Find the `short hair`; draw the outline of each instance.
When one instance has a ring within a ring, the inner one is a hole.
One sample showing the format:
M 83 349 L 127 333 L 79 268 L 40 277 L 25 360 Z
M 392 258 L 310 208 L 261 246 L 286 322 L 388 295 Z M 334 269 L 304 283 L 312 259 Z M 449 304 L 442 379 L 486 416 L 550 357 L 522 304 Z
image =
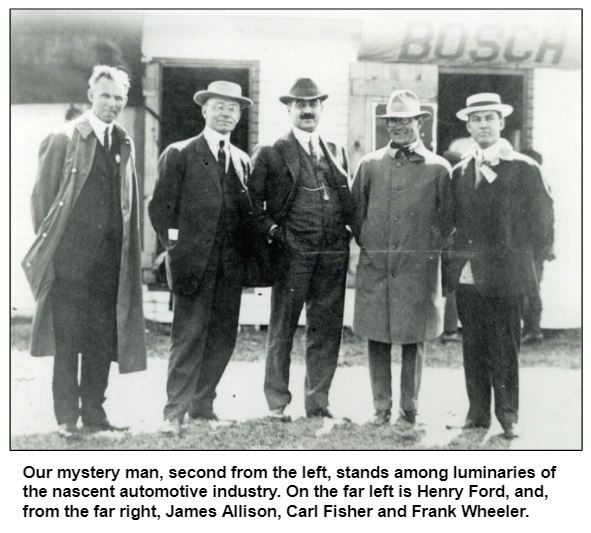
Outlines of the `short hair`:
M 93 68 L 92 74 L 88 81 L 89 88 L 91 88 L 102 78 L 106 78 L 119 83 L 129 92 L 130 82 L 127 72 L 117 67 L 106 65 L 95 65 Z

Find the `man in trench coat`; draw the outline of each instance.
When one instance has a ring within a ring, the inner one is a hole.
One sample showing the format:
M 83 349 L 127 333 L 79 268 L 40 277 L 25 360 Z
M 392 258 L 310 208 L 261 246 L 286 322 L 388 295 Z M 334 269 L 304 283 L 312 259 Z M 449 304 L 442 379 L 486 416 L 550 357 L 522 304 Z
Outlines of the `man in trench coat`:
M 77 425 L 80 416 L 86 430 L 118 430 L 109 421 L 103 408 L 111 361 L 116 360 L 122 373 L 144 370 L 146 366 L 145 334 L 142 305 L 139 223 L 139 200 L 132 142 L 126 131 L 115 120 L 127 102 L 129 80 L 126 73 L 113 67 L 100 65 L 95 67 L 89 82 L 88 96 L 92 108 L 47 137 L 40 146 L 38 174 L 32 196 L 32 213 L 36 238 L 22 264 L 37 303 L 33 324 L 31 353 L 35 356 L 54 355 L 53 390 L 54 408 L 59 433 L 68 439 L 79 436 Z M 81 367 L 78 381 L 79 354 Z
M 443 239 L 449 231 L 449 195 L 450 167 L 446 160 L 427 150 L 421 141 L 419 131 L 421 118 L 430 114 L 421 110 L 418 98 L 411 91 L 402 90 L 391 93 L 385 118 L 392 143 L 368 155 L 361 160 L 351 189 L 355 203 L 360 254 L 357 272 L 354 318 L 354 332 L 368 338 L 369 366 L 375 412 L 374 422 L 380 425 L 390 423 L 392 402 L 391 367 L 391 344 L 402 344 L 400 414 L 395 427 L 402 432 L 411 431 L 415 425 L 425 342 L 441 334 L 440 300 L 441 296 L 440 253 Z
M 230 143 L 230 136 L 241 116 L 242 110 L 252 106 L 252 100 L 243 96 L 239 84 L 225 81 L 214 81 L 204 90 L 197 91 L 193 98 L 205 118 L 205 128 L 198 136 L 169 145 L 163 153 L 158 163 L 158 178 L 149 207 L 150 219 L 161 241 L 167 248 L 167 276 L 173 295 L 173 316 L 167 386 L 167 402 L 164 408 L 164 420 L 161 430 L 164 434 L 176 436 L 181 435 L 185 414 L 195 420 L 217 420 L 213 406 L 217 386 L 232 355 L 236 340 L 247 250 L 243 249 L 251 211 L 246 185 L 250 169 L 250 157 Z
M 310 78 L 300 78 L 280 101 L 285 104 L 292 124 L 291 130 L 272 145 L 260 147 L 255 154 L 252 177 L 249 181 L 249 189 L 257 215 L 260 234 L 270 241 L 274 272 L 271 300 L 271 314 L 268 335 L 264 389 L 271 417 L 285 421 L 290 418 L 283 412 L 292 399 L 289 389 L 290 355 L 302 308 L 306 305 L 306 352 L 305 409 L 308 417 L 332 417 L 328 407 L 330 386 L 336 369 L 342 333 L 345 286 L 351 233 L 347 228 L 353 225 L 353 206 L 349 188 L 347 155 L 343 148 L 320 137 L 317 130 L 324 102 L 327 98 Z
M 453 169 L 452 190 L 453 219 L 456 230 L 444 279 L 446 290 L 456 290 L 459 317 L 462 323 L 464 367 L 469 406 L 464 429 L 488 429 L 491 423 L 491 393 L 494 389 L 495 414 L 503 429 L 504 438 L 511 439 L 517 437 L 519 388 L 518 359 L 521 341 L 522 296 L 536 294 L 539 288 L 534 259 L 548 255 L 553 239 L 553 202 L 539 166 L 534 160 L 514 150 L 509 142 L 501 137 L 506 117 L 512 113 L 513 107 L 502 102 L 497 93 L 482 93 L 467 97 L 466 108 L 459 110 L 456 117 L 466 122 L 467 128 L 477 146 Z

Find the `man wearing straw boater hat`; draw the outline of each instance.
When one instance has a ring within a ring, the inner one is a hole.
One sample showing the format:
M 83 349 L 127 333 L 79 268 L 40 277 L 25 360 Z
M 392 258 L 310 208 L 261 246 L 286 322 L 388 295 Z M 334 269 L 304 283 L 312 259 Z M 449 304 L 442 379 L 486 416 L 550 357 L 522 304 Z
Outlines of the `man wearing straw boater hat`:
M 344 148 L 325 140 L 316 132 L 325 101 L 327 97 L 310 78 L 297 79 L 287 95 L 278 98 L 286 106 L 292 129 L 272 145 L 259 148 L 255 154 L 253 173 L 249 183 L 249 189 L 257 214 L 259 232 L 270 240 L 274 272 L 271 302 L 271 314 L 268 335 L 264 389 L 271 417 L 284 421 L 290 420 L 284 411 L 291 400 L 289 385 L 290 354 L 302 307 L 306 305 L 306 352 L 305 409 L 308 417 L 332 417 L 328 407 L 329 388 L 336 368 L 341 339 L 350 232 L 353 210 L 348 181 L 348 162 Z
M 194 95 L 194 102 L 200 106 L 205 122 L 205 129 L 197 136 L 168 146 L 159 160 L 158 177 L 149 207 L 150 219 L 160 239 L 167 249 L 167 276 L 173 295 L 173 316 L 167 388 L 168 399 L 164 411 L 163 434 L 180 435 L 185 413 L 192 419 L 216 420 L 213 405 L 215 391 L 235 347 L 242 288 L 245 252 L 241 245 L 250 207 L 245 183 L 250 169 L 250 161 L 247 155 L 230 143 L 230 135 L 239 121 L 242 110 L 252 105 L 252 100 L 243 96 L 239 85 L 225 81 L 216 81 Z
M 441 304 L 440 253 L 442 243 L 450 228 L 449 195 L 450 167 L 447 161 L 426 149 L 420 138 L 421 121 L 431 114 L 422 110 L 417 96 L 409 90 L 397 90 L 391 94 L 385 114 L 378 117 L 385 120 L 391 142 L 386 146 L 365 156 L 357 169 L 352 188 L 356 209 L 357 241 L 361 248 L 357 272 L 353 331 L 368 339 L 369 367 L 375 413 L 374 424 L 381 425 L 390 423 L 392 403 L 391 348 L 393 344 L 402 345 L 400 408 L 395 430 L 400 434 L 411 437 L 415 434 L 418 399 L 426 340 L 438 337 L 442 332 Z
M 503 102 L 498 94 L 483 93 L 467 97 L 466 107 L 457 112 L 457 117 L 466 122 L 468 131 L 478 146 L 453 169 L 452 189 L 453 213 L 456 230 L 448 268 L 445 275 L 445 286 L 451 290 L 456 288 L 458 312 L 462 323 L 464 364 L 469 406 L 464 428 L 468 429 L 489 428 L 491 421 L 491 389 L 495 391 L 495 414 L 507 439 L 518 437 L 516 425 L 518 418 L 518 358 L 521 328 L 521 300 L 524 294 L 532 294 L 538 289 L 533 257 L 543 256 L 545 248 L 551 244 L 552 201 L 537 163 L 514 150 L 509 142 L 501 137 L 506 118 L 514 109 Z

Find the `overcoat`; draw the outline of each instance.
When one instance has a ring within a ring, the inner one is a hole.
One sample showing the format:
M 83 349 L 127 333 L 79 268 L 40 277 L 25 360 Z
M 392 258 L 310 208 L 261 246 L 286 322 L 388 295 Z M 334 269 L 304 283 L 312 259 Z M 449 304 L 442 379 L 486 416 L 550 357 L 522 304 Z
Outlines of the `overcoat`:
M 55 338 L 53 328 L 53 316 L 49 296 L 55 277 L 52 261 L 78 197 L 90 173 L 98 141 L 86 116 L 82 116 L 66 124 L 46 138 L 40 146 L 38 175 L 32 194 L 32 216 L 36 237 L 22 263 L 23 268 L 37 304 L 33 322 L 31 348 L 31 354 L 35 356 L 55 355 Z M 146 369 L 145 327 L 143 314 L 139 225 L 139 200 L 137 179 L 134 162 L 134 149 L 131 139 L 122 126 L 113 124 L 122 140 L 120 151 L 119 174 L 121 181 L 121 209 L 123 225 L 121 256 L 117 301 L 117 359 L 121 374 Z
M 441 332 L 442 321 L 440 313 L 441 286 L 440 257 L 442 242 L 451 229 L 450 206 L 450 166 L 445 160 L 429 151 L 421 144 L 407 160 L 394 159 L 396 151 L 388 146 L 367 155 L 360 162 L 353 182 L 352 191 L 355 204 L 358 232 L 356 237 L 361 249 L 357 271 L 353 328 L 356 333 L 369 339 L 392 344 L 407 344 L 421 342 L 438 336 Z
M 158 177 L 149 207 L 149 215 L 153 226 L 167 251 L 167 275 L 170 288 L 175 293 L 189 296 L 195 293 L 201 285 L 214 242 L 216 231 L 224 200 L 216 161 L 207 144 L 205 137 L 202 133 L 198 136 L 169 145 L 160 157 Z M 230 158 L 238 178 L 231 183 L 230 192 L 238 206 L 243 232 L 241 244 L 246 245 L 250 231 L 250 221 L 252 210 L 246 187 L 246 180 L 250 172 L 250 160 L 248 155 L 230 144 Z M 170 240 L 168 233 L 170 229 L 178 230 L 178 239 Z M 240 276 L 244 275 L 245 263 L 235 267 L 241 270 Z M 249 251 L 243 248 L 241 252 L 245 261 Z

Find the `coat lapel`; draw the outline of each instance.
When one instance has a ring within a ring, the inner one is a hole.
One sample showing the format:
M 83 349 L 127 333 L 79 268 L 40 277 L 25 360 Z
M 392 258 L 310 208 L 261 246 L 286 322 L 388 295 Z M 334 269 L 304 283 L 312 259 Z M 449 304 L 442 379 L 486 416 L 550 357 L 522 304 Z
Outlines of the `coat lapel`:
M 326 158 L 333 171 L 341 175 L 341 178 L 348 182 L 349 176 L 347 172 L 344 168 L 340 160 L 333 153 L 327 143 L 320 137 L 320 144 Z M 327 179 L 331 179 L 333 175 L 328 175 Z M 337 182 L 332 185 L 338 187 L 338 179 Z M 338 150 L 339 148 L 335 146 L 335 149 Z M 336 173 L 335 176 L 336 179 Z
M 208 176 L 215 185 L 218 191 L 222 193 L 221 185 L 218 172 L 217 162 L 208 145 L 202 132 L 196 139 L 195 148 L 199 156 L 199 161 L 206 172 Z
M 246 180 L 247 176 L 245 176 L 245 170 L 243 167 L 241 158 L 238 149 L 234 145 L 230 144 L 230 156 L 231 162 L 243 188 L 246 189 Z
M 278 142 L 277 146 L 283 157 L 289 170 L 295 185 L 300 178 L 301 169 L 296 137 L 291 130 L 287 135 Z

